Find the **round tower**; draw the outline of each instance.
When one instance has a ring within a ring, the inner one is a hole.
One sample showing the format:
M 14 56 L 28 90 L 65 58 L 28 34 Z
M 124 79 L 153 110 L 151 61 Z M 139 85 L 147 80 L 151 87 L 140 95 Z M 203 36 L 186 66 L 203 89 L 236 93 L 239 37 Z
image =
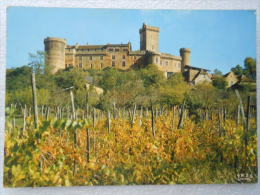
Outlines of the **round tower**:
M 59 38 L 48 37 L 44 40 L 45 48 L 45 58 L 46 70 L 50 72 L 50 73 L 54 73 L 58 71 L 60 69 L 65 69 L 65 48 L 67 44 L 67 43 L 65 39 Z
M 180 55 L 182 58 L 181 64 L 182 68 L 182 72 L 183 71 L 185 66 L 188 65 L 189 67 L 190 63 L 190 56 L 191 50 L 188 48 L 181 48 L 180 51 Z

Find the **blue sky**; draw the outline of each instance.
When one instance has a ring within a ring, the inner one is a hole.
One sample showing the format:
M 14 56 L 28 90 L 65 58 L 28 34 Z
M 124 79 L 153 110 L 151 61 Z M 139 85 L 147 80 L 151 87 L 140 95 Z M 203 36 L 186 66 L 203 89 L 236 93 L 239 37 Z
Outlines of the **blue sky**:
M 256 16 L 254 10 L 223 10 L 219 11 L 215 10 L 137 10 L 115 9 L 90 9 L 68 8 L 46 8 L 24 7 L 9 7 L 7 14 L 7 68 L 16 67 L 28 64 L 29 60 L 28 52 L 34 53 L 38 50 L 44 50 L 44 46 L 43 41 L 47 36 L 65 38 L 71 46 L 76 43 L 85 44 L 127 43 L 129 40 L 132 44 L 133 50 L 139 50 L 139 30 L 143 23 L 154 26 L 160 27 L 160 51 L 175 55 L 179 55 L 179 49 L 183 47 L 191 48 L 191 65 L 211 70 L 218 69 L 224 73 L 228 72 L 230 68 L 238 64 L 243 65 L 243 62 L 246 57 L 256 57 Z

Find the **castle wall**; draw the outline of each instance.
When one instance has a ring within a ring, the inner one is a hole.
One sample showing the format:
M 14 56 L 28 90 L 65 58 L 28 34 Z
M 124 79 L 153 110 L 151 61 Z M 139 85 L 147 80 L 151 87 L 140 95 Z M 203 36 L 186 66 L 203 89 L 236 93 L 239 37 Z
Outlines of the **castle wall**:
M 126 70 L 131 67 L 140 65 L 144 63 L 144 56 L 145 52 L 134 52 L 130 51 L 130 46 L 125 44 L 123 45 L 119 45 L 115 46 L 111 45 L 91 46 L 85 45 L 87 46 L 69 46 L 66 48 L 65 67 L 74 67 L 86 69 L 102 69 L 108 67 L 114 67 L 118 69 Z
M 149 61 L 148 63 L 157 65 L 158 69 L 166 74 L 164 75 L 166 76 L 169 74 L 178 73 L 176 72 L 181 72 L 181 58 L 176 56 L 168 55 L 170 54 L 159 54 L 161 53 L 156 54 L 152 53 L 151 55 L 150 53 Z

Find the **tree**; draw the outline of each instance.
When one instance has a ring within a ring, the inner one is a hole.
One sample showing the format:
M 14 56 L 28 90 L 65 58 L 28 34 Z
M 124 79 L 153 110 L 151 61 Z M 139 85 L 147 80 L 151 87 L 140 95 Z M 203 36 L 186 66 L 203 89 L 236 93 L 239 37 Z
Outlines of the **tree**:
M 222 72 L 220 70 L 216 69 L 213 71 L 214 76 L 215 75 L 218 76 L 222 76 Z
M 175 105 L 182 104 L 185 97 L 185 96 L 191 88 L 191 86 L 186 83 L 188 82 L 185 82 L 183 77 L 181 73 L 177 73 L 172 76 L 172 77 L 168 79 L 165 85 L 164 85 L 160 88 L 161 102 L 169 106 L 173 106 Z
M 103 73 L 102 77 L 99 82 L 99 85 L 106 91 L 114 89 L 117 85 L 119 74 L 118 75 L 118 70 L 113 68 L 108 68 L 110 69 L 106 69 Z
M 141 69 L 140 73 L 141 75 L 141 79 L 142 79 L 144 83 L 144 87 L 148 87 L 152 85 L 156 87 L 159 87 L 165 80 L 165 78 L 162 72 L 158 70 L 157 66 L 153 64 L 151 64 L 146 67 L 147 68 Z
M 218 76 L 220 77 L 216 77 L 213 81 L 212 83 L 213 85 L 214 86 L 219 89 L 226 89 L 228 84 L 226 80 L 222 77 Z
M 87 78 L 88 73 L 83 71 L 84 70 L 78 69 L 73 69 L 70 71 L 59 71 L 54 75 L 54 79 L 58 87 L 63 88 L 67 88 L 73 86 L 75 87 L 75 89 L 83 88 L 85 87 L 85 83 L 87 82 L 86 78 Z
M 43 51 L 38 51 L 35 53 L 29 53 L 29 62 L 30 60 L 29 64 L 36 73 L 44 73 L 45 71 L 45 66 L 44 62 L 45 56 L 45 52 Z
M 235 73 L 235 74 L 239 76 L 244 75 L 254 80 L 256 80 L 256 61 L 255 59 L 251 57 L 247 57 L 246 59 L 245 57 L 244 64 L 244 69 L 242 66 L 238 65 L 230 69 Z
M 22 89 L 29 87 L 31 84 L 31 79 L 30 81 L 32 68 L 28 66 L 23 66 L 21 67 L 14 68 L 10 69 L 7 69 L 6 76 L 6 87 L 7 91 L 13 90 Z
M 243 67 L 242 66 L 238 64 L 238 65 L 232 68 L 231 69 L 232 73 L 233 71 L 237 76 L 241 76 L 243 73 Z
M 216 106 L 216 104 L 219 100 L 219 90 L 212 86 L 211 84 L 207 83 L 203 83 L 194 87 L 187 95 L 187 101 L 191 108 L 204 108 L 209 109 Z
M 250 57 L 247 57 L 244 61 L 245 70 L 245 74 L 249 77 L 254 80 L 256 80 L 256 60 Z

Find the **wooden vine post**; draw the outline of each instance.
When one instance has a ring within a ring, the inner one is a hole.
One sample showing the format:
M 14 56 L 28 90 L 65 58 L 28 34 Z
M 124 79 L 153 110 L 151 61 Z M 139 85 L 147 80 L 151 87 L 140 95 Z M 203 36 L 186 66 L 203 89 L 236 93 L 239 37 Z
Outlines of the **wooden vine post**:
M 183 103 L 181 107 L 181 110 L 180 117 L 178 125 L 178 129 L 182 129 L 183 128 L 184 114 L 184 108 L 185 110 L 184 105 L 186 103 Z
M 111 131 L 111 117 L 110 110 L 108 110 L 107 113 L 107 125 L 108 133 L 112 132 Z
M 150 101 L 151 103 L 151 117 L 152 129 L 152 133 L 155 138 L 156 132 L 155 134 L 156 128 L 155 113 L 155 112 L 152 101 Z
M 74 97 L 72 89 L 75 87 L 73 85 L 72 87 L 66 88 L 63 90 L 65 91 L 69 90 L 70 92 L 71 103 L 72 111 L 72 119 L 75 120 L 76 120 L 75 106 L 74 103 Z M 74 147 L 77 147 L 77 129 L 75 129 L 73 134 L 74 136 Z M 76 171 L 76 166 L 77 168 L 76 161 L 75 157 L 74 156 L 73 163 L 73 175 L 75 175 Z M 74 153 L 75 155 L 75 151 L 74 149 Z
M 92 115 L 93 125 L 93 129 L 96 125 L 96 110 L 94 106 L 93 109 Z
M 86 152 L 87 150 L 86 154 L 86 158 L 87 162 L 90 162 L 90 135 L 89 128 L 86 129 L 87 137 L 87 143 L 86 143 L 87 145 Z
M 35 77 L 35 73 L 36 72 L 32 71 L 32 80 L 31 78 L 32 84 L 32 93 L 33 99 L 34 115 L 34 124 L 35 128 L 38 128 L 38 110 L 37 99 L 36 84 Z
M 72 117 L 74 121 L 76 119 L 75 108 L 74 101 L 74 97 L 72 89 L 70 89 L 71 105 L 72 105 Z
M 244 163 L 243 168 L 246 169 L 247 165 L 248 154 L 247 150 L 248 140 L 248 133 L 250 126 L 250 121 L 249 123 L 250 117 L 250 106 L 251 98 L 252 97 L 248 96 L 247 103 L 247 117 L 245 117 L 245 113 L 243 107 L 242 99 L 238 91 L 239 90 L 235 90 L 235 92 L 239 101 L 241 114 L 242 116 L 244 131 L 245 131 L 244 134 L 244 144 L 245 160 L 245 165 Z
M 23 124 L 22 135 L 23 135 L 26 129 L 26 120 L 27 114 L 27 110 L 26 103 L 23 110 Z
M 248 135 L 250 128 L 250 108 L 251 100 L 251 96 L 248 96 L 247 102 L 247 106 L 246 121 L 245 136 L 245 155 L 246 159 L 245 164 L 245 168 L 247 167 L 248 153 L 247 147 L 248 145 Z
M 240 108 L 243 124 L 245 127 L 246 122 L 244 110 L 243 106 L 242 99 L 238 91 L 239 90 L 235 90 L 236 95 L 239 101 Z

